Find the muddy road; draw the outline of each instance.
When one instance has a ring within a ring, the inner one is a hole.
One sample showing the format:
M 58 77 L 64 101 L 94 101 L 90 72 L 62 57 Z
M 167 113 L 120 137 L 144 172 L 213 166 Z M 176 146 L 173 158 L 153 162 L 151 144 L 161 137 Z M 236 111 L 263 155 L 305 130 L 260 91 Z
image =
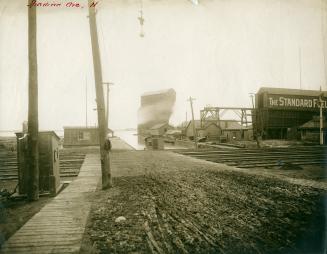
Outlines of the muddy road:
M 325 225 L 325 215 L 324 201 L 327 193 L 323 190 L 302 185 L 295 185 L 277 178 L 234 171 L 220 165 L 166 152 L 135 151 L 112 153 L 112 165 L 114 177 L 114 188 L 105 191 L 99 190 L 96 194 L 86 230 L 84 251 L 98 253 L 322 253 Z M 122 215 L 126 220 L 114 221 Z

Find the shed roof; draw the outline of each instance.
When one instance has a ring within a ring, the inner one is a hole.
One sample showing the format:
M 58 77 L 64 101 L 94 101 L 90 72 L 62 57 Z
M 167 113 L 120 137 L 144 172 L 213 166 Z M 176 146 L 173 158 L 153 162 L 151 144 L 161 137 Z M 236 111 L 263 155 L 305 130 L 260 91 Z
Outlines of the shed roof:
M 212 122 L 208 123 L 206 126 L 205 125 L 203 129 L 205 129 L 212 125 L 213 125 L 220 129 L 220 128 L 216 123 Z
M 159 123 L 161 124 L 156 124 L 151 127 L 150 130 L 153 130 L 158 129 L 166 125 L 168 125 L 168 123 Z
M 313 90 L 292 89 L 286 88 L 280 88 L 266 87 L 262 87 L 258 90 L 257 94 L 264 93 L 272 94 L 285 95 L 290 95 L 309 96 L 318 96 L 322 93 L 325 95 L 323 96 L 327 96 L 327 91 Z
M 89 127 L 83 126 L 85 127 L 81 126 L 65 126 L 63 127 L 64 131 L 65 129 L 69 129 L 84 130 L 96 130 L 99 128 L 97 127 Z M 109 132 L 113 132 L 113 130 L 112 130 L 109 128 L 108 127 Z
M 51 134 L 58 140 L 60 140 L 60 138 L 56 133 L 55 131 L 39 131 L 39 134 Z M 23 132 L 16 132 L 15 134 L 17 135 L 18 134 L 23 134 Z
M 223 130 L 239 130 L 244 129 L 247 127 L 243 127 L 241 124 L 240 125 L 238 121 L 234 120 L 220 120 L 220 122 L 224 122 L 226 124 L 221 124 L 222 131 Z
M 201 128 L 201 121 L 199 120 L 194 120 L 195 128 L 197 129 Z M 189 121 L 186 127 L 187 129 L 190 125 L 191 123 L 193 126 L 193 120 L 192 120 L 190 121 Z
M 320 127 L 320 119 L 317 117 L 316 117 L 311 120 L 305 123 L 298 128 L 299 129 L 319 129 Z M 323 122 L 323 128 L 325 129 L 327 125 L 327 121 L 325 119 Z
M 169 130 L 165 133 L 168 135 L 181 134 L 181 130 L 178 130 L 172 129 L 170 130 Z
M 157 95 L 171 93 L 175 93 L 175 90 L 171 88 L 170 89 L 166 89 L 154 91 L 146 92 L 141 95 L 142 97 L 144 96 Z

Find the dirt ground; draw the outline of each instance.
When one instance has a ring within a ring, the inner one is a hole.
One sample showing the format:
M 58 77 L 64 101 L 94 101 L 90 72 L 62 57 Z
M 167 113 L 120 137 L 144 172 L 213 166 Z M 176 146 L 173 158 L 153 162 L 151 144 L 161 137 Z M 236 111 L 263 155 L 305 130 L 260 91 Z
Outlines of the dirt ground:
M 96 194 L 95 201 L 89 217 L 81 253 L 247 253 L 322 253 L 325 236 L 325 209 L 326 191 L 303 185 L 296 185 L 271 176 L 250 174 L 244 172 L 231 170 L 221 165 L 198 160 L 168 152 L 144 151 L 112 152 L 112 169 L 114 177 L 114 188 L 105 191 L 99 190 Z M 120 215 L 127 219 L 120 222 L 114 222 Z

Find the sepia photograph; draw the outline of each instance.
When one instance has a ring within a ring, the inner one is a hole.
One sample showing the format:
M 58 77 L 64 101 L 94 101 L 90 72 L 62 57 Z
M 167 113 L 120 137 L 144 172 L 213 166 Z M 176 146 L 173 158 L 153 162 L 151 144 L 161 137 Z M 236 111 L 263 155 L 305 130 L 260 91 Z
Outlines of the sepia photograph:
M 128 253 L 139 254 L 210 253 L 233 254 L 327 254 L 327 0 L 0 0 L 0 254 L 91 254 Z

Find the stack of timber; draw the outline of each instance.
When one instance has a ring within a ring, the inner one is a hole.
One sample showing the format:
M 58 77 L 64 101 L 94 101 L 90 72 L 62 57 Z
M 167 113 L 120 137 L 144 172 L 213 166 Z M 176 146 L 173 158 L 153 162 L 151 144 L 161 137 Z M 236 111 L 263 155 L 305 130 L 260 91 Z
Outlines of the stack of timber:
M 237 167 L 240 168 L 256 168 L 261 167 L 265 168 L 278 166 L 282 166 L 286 164 L 299 165 L 318 165 L 327 166 L 327 160 L 326 154 L 327 150 L 327 146 L 311 146 L 305 147 L 272 148 L 256 149 L 232 149 L 200 150 L 176 151 L 178 153 L 196 158 Z
M 15 147 L 15 143 L 7 141 L 0 140 L 0 180 L 17 180 L 18 178 L 17 152 Z M 67 149 L 63 149 L 59 151 L 60 165 L 60 177 L 76 177 L 79 173 L 79 171 L 84 160 L 86 152 Z M 14 146 L 11 145 L 14 144 Z
M 18 176 L 17 160 L 17 153 L 15 148 L 13 145 L 13 141 L 10 139 L 1 139 L 0 142 L 0 180 L 17 180 Z
M 85 157 L 85 152 L 71 149 L 63 149 L 59 151 L 60 165 L 60 176 L 63 177 L 73 177 L 77 176 L 84 161 Z

